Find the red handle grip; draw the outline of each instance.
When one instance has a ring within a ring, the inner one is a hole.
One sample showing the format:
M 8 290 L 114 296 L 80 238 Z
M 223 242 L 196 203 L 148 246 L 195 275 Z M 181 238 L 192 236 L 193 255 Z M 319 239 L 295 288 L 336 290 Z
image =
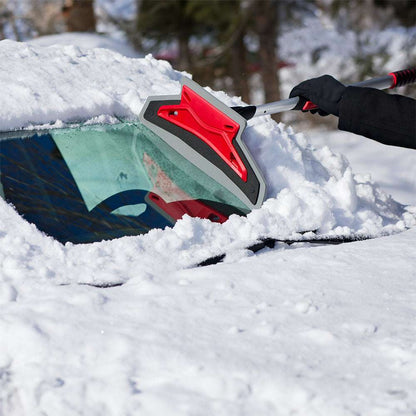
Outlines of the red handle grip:
M 393 82 L 390 88 L 390 89 L 393 88 L 416 82 L 416 68 L 411 68 L 413 69 L 407 69 L 399 71 L 389 73 L 389 75 L 393 78 Z
M 302 111 L 307 111 L 316 109 L 320 108 L 317 105 L 310 101 L 307 101 L 302 108 Z
M 294 108 L 291 109 L 297 110 L 308 111 L 318 109 L 319 107 L 311 101 L 306 100 L 306 98 L 302 97 L 298 97 L 298 102 Z

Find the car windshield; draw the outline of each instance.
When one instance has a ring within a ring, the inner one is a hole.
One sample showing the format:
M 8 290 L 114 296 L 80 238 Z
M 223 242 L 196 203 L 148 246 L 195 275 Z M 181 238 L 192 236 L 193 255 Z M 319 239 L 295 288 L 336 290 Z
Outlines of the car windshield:
M 62 242 L 85 243 L 131 235 L 143 234 L 153 228 L 162 228 L 172 225 L 185 214 L 223 223 L 232 213 L 245 214 L 250 210 L 241 200 L 170 147 L 154 133 L 139 123 L 122 123 L 107 125 L 92 125 L 43 131 L 0 133 L 0 194 L 7 201 L 28 221 L 35 224 L 40 230 Z

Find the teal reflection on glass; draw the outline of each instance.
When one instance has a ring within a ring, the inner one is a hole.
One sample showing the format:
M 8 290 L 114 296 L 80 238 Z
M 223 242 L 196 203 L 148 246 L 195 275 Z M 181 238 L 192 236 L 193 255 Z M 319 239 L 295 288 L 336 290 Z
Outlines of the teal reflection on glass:
M 153 228 L 162 228 L 172 225 L 185 214 L 223 222 L 233 213 L 246 214 L 249 210 L 246 205 L 217 182 L 171 148 L 161 138 L 139 123 L 119 123 L 111 125 L 85 125 L 81 127 L 29 132 L 0 133 L 0 195 L 15 206 L 21 215 L 44 232 L 62 242 L 84 243 L 144 233 Z

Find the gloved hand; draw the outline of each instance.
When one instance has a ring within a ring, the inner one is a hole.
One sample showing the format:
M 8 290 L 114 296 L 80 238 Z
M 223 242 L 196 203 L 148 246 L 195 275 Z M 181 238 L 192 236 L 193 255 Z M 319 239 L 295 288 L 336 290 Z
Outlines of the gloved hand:
M 318 112 L 321 116 L 331 114 L 339 116 L 339 104 L 346 87 L 341 83 L 331 76 L 327 75 L 324 75 L 320 77 L 307 80 L 299 84 L 293 88 L 290 94 L 290 98 L 298 96 L 304 98 L 309 101 L 311 101 L 319 107 L 319 110 L 311 110 L 312 113 Z

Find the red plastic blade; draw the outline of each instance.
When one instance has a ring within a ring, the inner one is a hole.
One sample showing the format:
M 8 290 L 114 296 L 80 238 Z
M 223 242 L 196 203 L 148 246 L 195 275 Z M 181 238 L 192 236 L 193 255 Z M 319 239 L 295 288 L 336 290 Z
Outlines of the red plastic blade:
M 234 146 L 233 141 L 239 131 L 240 125 L 192 90 L 189 86 L 184 85 L 182 89 L 181 100 L 180 104 L 176 105 L 166 105 L 159 108 L 158 112 L 158 116 L 163 118 L 176 125 L 192 133 L 211 147 L 238 175 L 245 182 L 247 182 L 247 170 L 237 151 Z

